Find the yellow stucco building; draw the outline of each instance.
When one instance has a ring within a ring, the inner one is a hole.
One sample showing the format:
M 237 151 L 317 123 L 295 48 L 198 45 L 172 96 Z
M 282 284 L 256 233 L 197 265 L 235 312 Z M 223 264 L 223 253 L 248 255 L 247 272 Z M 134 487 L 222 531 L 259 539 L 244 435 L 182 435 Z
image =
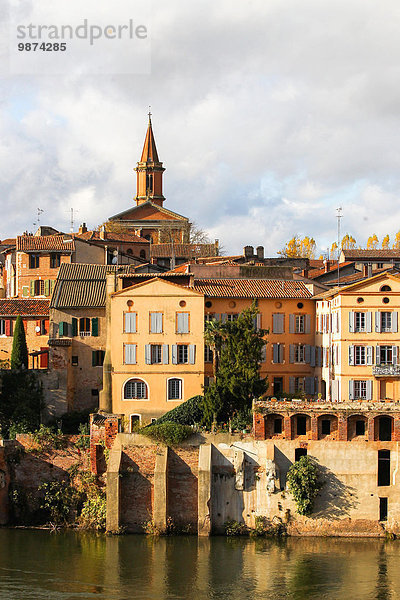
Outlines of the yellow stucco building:
M 111 377 L 112 393 L 112 412 L 129 417 L 130 429 L 138 421 L 143 424 L 150 422 L 189 398 L 202 393 L 204 376 L 204 299 L 202 294 L 190 288 L 181 286 L 162 279 L 154 279 L 131 286 L 111 294 L 111 323 L 110 340 L 112 373 Z
M 322 398 L 333 401 L 398 399 L 400 394 L 400 368 L 398 356 L 399 335 L 398 328 L 398 313 L 400 306 L 400 276 L 386 272 L 341 289 L 333 289 L 316 298 L 316 345 L 319 346 L 320 364 L 316 369 L 316 374 L 321 380 Z

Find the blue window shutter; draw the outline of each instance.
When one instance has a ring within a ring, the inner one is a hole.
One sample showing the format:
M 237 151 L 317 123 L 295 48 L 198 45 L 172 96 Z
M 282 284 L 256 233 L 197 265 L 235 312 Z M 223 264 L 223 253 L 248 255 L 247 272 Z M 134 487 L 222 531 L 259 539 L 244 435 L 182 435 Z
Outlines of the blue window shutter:
M 319 346 L 317 348 L 317 366 L 320 367 L 322 366 L 322 348 L 323 347 Z
M 393 311 L 392 314 L 392 329 L 391 327 L 392 332 L 397 333 L 398 329 L 398 313 L 397 311 Z
M 273 314 L 272 317 L 272 323 L 273 323 L 272 327 L 272 331 L 274 334 L 279 333 L 280 333 L 278 326 L 278 319 L 279 315 L 277 314 Z
M 151 364 L 151 348 L 150 344 L 146 344 L 145 347 L 145 364 Z
M 371 331 L 372 333 L 372 314 L 371 312 L 367 312 L 366 315 L 366 332 L 370 333 Z
M 310 362 L 310 366 L 315 367 L 316 365 L 316 348 L 315 346 L 311 346 L 310 349 L 311 353 Z
M 305 361 L 308 365 L 310 363 L 311 359 L 311 346 L 308 344 L 306 344 L 305 347 L 305 351 L 304 353 L 305 357 Z
M 289 317 L 289 333 L 294 333 L 295 331 L 295 318 L 294 314 L 290 314 Z
M 375 331 L 379 333 L 381 332 L 381 318 L 380 313 L 381 312 L 377 311 L 375 313 Z
M 368 400 L 372 400 L 372 391 L 373 387 L 372 386 L 373 382 L 371 380 L 367 380 L 366 385 L 366 399 Z
M 221 314 L 216 313 L 215 315 L 214 313 L 214 320 L 218 321 L 218 323 L 221 319 Z
M 168 344 L 163 344 L 162 347 L 162 364 L 168 364 L 169 362 L 169 348 Z
M 189 347 L 189 364 L 195 364 L 195 354 L 196 346 L 192 344 L 190 344 Z
M 91 319 L 91 335 L 97 337 L 99 333 L 98 323 L 98 319 L 99 318 L 95 317 Z
M 311 327 L 311 316 L 307 314 L 305 316 L 305 333 L 308 334 L 310 333 Z
M 178 360 L 178 348 L 176 344 L 173 344 L 171 348 L 172 360 L 172 364 L 177 364 Z
M 78 319 L 73 317 L 72 320 L 72 336 L 77 336 L 78 334 Z
M 291 376 L 289 378 L 289 392 L 290 394 L 294 394 L 295 392 L 295 377 Z
M 349 380 L 349 400 L 353 400 L 354 398 L 354 382 L 353 380 Z
M 289 349 L 289 361 L 290 363 L 294 363 L 295 353 L 295 348 L 293 344 L 290 344 Z

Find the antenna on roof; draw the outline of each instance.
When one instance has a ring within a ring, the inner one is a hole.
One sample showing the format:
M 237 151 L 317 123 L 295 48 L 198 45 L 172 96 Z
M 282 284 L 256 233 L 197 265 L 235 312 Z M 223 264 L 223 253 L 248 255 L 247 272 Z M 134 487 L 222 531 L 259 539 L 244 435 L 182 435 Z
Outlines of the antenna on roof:
M 342 215 L 342 208 L 340 207 L 336 209 L 337 215 L 337 233 L 338 237 L 337 250 L 337 263 L 338 289 L 340 286 L 340 262 L 339 264 L 340 256 L 340 231 Z
M 76 209 L 72 208 L 70 208 L 70 232 L 73 233 L 74 231 L 74 212 L 80 212 Z

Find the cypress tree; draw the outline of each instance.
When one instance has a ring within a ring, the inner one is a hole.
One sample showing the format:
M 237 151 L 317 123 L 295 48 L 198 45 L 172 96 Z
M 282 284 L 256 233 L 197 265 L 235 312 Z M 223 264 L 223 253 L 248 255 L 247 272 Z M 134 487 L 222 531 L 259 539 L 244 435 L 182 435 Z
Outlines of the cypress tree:
M 13 370 L 28 369 L 28 350 L 26 340 L 25 331 L 22 319 L 20 315 L 18 315 L 15 325 L 13 336 L 13 343 L 11 357 L 11 369 Z

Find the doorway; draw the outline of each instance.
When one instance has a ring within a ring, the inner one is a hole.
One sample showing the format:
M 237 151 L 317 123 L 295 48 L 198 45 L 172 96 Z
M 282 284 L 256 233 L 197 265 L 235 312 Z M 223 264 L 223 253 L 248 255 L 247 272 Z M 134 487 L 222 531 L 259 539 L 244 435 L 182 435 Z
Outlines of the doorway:
M 388 511 L 388 498 L 386 497 L 381 497 L 383 498 L 379 498 L 379 520 L 382 521 L 387 521 Z

